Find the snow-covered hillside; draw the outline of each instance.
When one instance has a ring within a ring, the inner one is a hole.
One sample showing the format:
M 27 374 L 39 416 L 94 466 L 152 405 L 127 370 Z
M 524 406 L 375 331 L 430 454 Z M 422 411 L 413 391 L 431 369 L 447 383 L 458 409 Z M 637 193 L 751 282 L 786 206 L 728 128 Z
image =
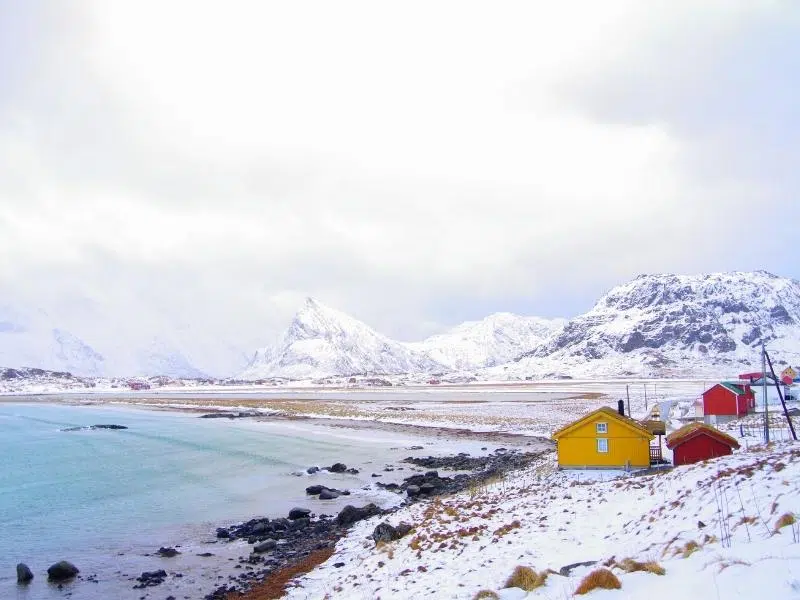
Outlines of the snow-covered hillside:
M 245 379 L 254 379 L 278 377 L 300 379 L 334 375 L 377 374 L 393 374 L 442 370 L 445 368 L 420 352 L 380 334 L 361 322 L 341 312 L 328 307 L 309 297 L 295 316 L 276 348 L 259 349 L 241 377 Z
M 413 348 L 429 355 L 433 360 L 454 370 L 471 370 L 506 363 L 535 348 L 562 328 L 566 321 L 562 319 L 549 319 L 521 316 L 509 313 L 495 313 L 479 321 L 466 322 L 444 333 L 432 336 L 422 342 L 409 344 Z
M 707 373 L 735 373 L 758 365 L 760 341 L 765 342 L 776 360 L 792 364 L 800 363 L 800 282 L 758 271 L 723 273 L 693 276 L 679 275 L 644 275 L 613 289 L 599 300 L 590 311 L 569 321 L 560 332 L 504 369 L 506 374 L 539 376 L 554 371 L 576 376 L 593 375 L 628 375 L 663 376 L 699 375 Z
M 796 598 L 800 592 L 800 528 L 796 521 L 800 506 L 800 451 L 796 443 L 768 449 L 763 447 L 659 474 L 642 476 L 589 472 L 554 472 L 554 459 L 466 493 L 413 504 L 392 515 L 361 521 L 337 544 L 333 556 L 310 573 L 295 580 L 288 591 L 287 598 L 413 598 L 560 599 L 584 596 L 583 580 L 598 569 L 607 569 L 606 580 L 617 589 L 593 589 L 586 597 L 625 599 L 718 598 Z M 395 527 L 403 521 L 413 527 L 411 533 L 395 541 L 376 543 L 369 537 L 382 520 Z M 524 569 L 511 578 L 518 566 Z

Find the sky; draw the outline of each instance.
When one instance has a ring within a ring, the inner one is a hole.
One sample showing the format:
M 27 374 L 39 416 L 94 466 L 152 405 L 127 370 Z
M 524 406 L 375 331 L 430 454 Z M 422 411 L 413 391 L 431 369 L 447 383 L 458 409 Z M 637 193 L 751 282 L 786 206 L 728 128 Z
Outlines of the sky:
M 797 257 L 800 144 L 800 4 L 790 0 L 492 2 L 326 2 L 91 0 L 72 3 L 43 0 L 0 0 L 0 305 L 41 311 L 77 330 L 120 321 L 143 337 L 167 329 L 246 350 L 272 343 L 307 295 L 349 313 L 388 335 L 408 342 L 497 311 L 567 318 L 585 311 L 608 289 L 642 273 L 685 273 L 761 269 L 800 279 Z

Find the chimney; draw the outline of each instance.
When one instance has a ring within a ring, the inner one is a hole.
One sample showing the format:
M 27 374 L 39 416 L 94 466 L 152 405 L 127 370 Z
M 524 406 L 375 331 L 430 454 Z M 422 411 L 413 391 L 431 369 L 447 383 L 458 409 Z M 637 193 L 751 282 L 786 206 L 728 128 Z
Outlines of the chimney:
M 618 404 L 618 412 L 621 416 L 625 416 L 625 412 L 624 401 L 619 399 Z

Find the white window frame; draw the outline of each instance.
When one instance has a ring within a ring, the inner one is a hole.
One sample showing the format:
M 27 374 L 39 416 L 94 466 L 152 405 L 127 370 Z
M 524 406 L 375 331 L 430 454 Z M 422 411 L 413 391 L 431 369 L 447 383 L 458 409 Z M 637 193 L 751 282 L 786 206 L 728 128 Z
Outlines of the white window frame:
M 609 440 L 606 438 L 597 438 L 597 453 L 609 453 Z
M 608 423 L 606 422 L 600 422 L 596 423 L 596 433 L 599 434 L 607 434 L 608 432 Z

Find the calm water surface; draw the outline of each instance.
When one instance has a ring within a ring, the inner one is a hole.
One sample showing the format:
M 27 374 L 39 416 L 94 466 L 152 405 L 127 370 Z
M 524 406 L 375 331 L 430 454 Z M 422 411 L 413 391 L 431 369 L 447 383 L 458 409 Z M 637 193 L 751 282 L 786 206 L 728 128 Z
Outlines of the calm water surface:
M 30 404 L 0 404 L 0 597 L 33 600 L 56 598 L 114 598 L 165 597 L 170 585 L 133 592 L 129 580 L 145 570 L 164 568 L 164 559 L 146 556 L 162 545 L 183 543 L 184 554 L 172 564 L 190 572 L 184 586 L 194 585 L 199 598 L 209 572 L 194 555 L 210 548 L 215 554 L 225 554 L 214 541 L 214 527 L 259 515 L 282 516 L 294 504 L 310 505 L 303 491 L 311 479 L 292 475 L 311 465 L 328 465 L 338 461 L 367 470 L 408 454 L 404 446 L 420 442 L 400 435 L 361 436 L 283 423 L 260 423 L 244 420 L 200 419 L 193 415 L 102 406 L 81 406 Z M 376 499 L 377 491 L 362 491 L 370 472 L 358 476 L 326 474 L 315 476 L 314 482 L 354 490 L 353 497 L 314 510 L 333 512 L 346 501 L 357 504 Z M 96 573 L 100 583 L 78 581 L 62 591 L 46 583 L 46 567 L 63 558 L 77 563 L 83 577 Z M 16 586 L 15 563 L 26 562 L 36 574 L 33 583 L 24 589 Z M 66 428 L 105 423 L 123 424 L 129 429 L 62 431 Z M 193 540 L 196 547 L 186 546 L 186 540 Z

